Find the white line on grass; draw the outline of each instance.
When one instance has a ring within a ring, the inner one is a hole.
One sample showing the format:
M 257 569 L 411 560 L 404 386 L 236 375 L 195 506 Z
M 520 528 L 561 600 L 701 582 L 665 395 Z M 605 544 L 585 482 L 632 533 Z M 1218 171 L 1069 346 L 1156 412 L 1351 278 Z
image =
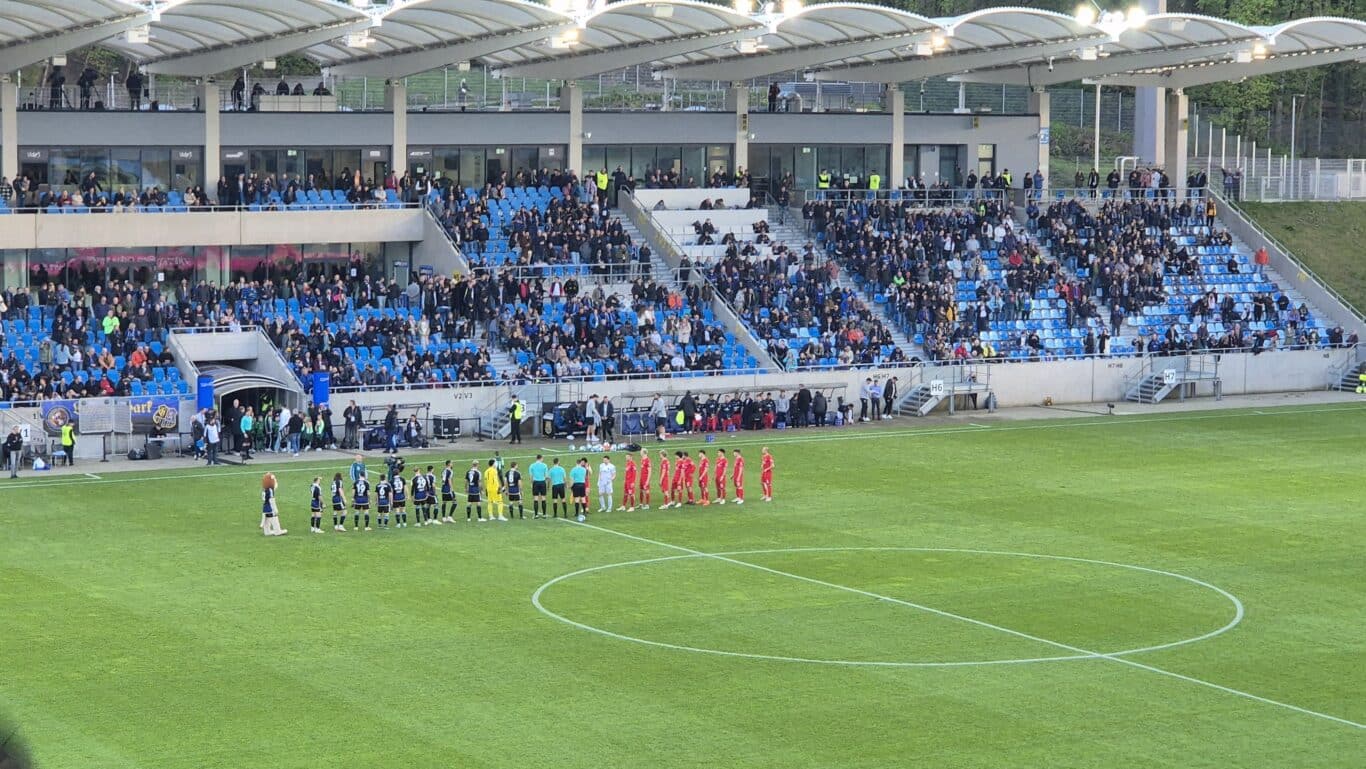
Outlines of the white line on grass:
M 85 473 L 84 475 L 89 478 L 97 480 L 102 480 L 101 476 L 91 473 Z
M 807 431 L 771 431 L 768 437 L 729 438 L 729 433 L 716 434 L 716 447 L 777 445 L 819 443 L 854 440 L 872 440 L 889 437 L 937 436 L 959 434 L 983 434 L 987 432 L 1009 432 L 1139 424 L 1198 421 L 1263 416 L 1269 417 L 1318 413 L 1360 411 L 1366 406 L 1342 406 L 1326 408 L 1287 408 L 1272 412 L 1253 412 L 1238 410 L 1209 413 L 1205 412 L 1159 417 L 1088 420 L 1082 419 L 1057 419 L 1028 424 L 1005 424 L 994 426 L 929 429 L 910 428 L 899 429 L 856 430 L 822 433 Z M 257 470 L 172 474 L 168 475 L 104 478 L 98 481 L 59 475 L 49 480 L 23 480 L 18 483 L 0 483 L 0 491 L 35 488 L 213 477 L 251 476 L 264 473 Z M 276 474 L 302 472 L 318 472 L 317 466 L 292 467 L 287 465 L 269 470 Z M 534 455 L 504 455 L 504 460 L 525 460 L 534 459 Z M 415 462 L 442 452 L 428 452 L 416 456 Z M 562 449 L 548 449 L 540 453 L 572 453 Z M 471 449 L 453 448 L 450 453 L 469 453 Z M 375 458 L 371 464 L 382 464 L 382 458 Z M 130 473 L 143 471 L 128 470 L 123 472 Z M 490 445 L 487 451 L 497 450 Z
M 589 567 L 555 577 L 537 588 L 531 599 L 533 605 L 545 615 L 575 627 L 616 639 L 680 651 L 765 660 L 856 667 L 961 667 L 1071 661 L 1098 658 L 1101 654 L 1073 654 L 1044 657 L 946 661 L 902 661 L 823 659 L 730 651 L 696 647 L 629 636 L 573 620 L 546 608 L 540 599 L 546 591 L 558 584 L 583 575 L 612 569 L 697 558 L 787 553 L 832 552 L 914 552 L 961 553 L 1076 562 L 1114 567 L 1175 578 L 1215 592 L 1232 604 L 1235 613 L 1230 621 L 1216 629 L 1197 636 L 1160 644 L 1108 652 L 1112 656 L 1130 655 L 1174 648 L 1214 638 L 1236 627 L 1244 617 L 1244 607 L 1239 599 L 1215 585 L 1181 574 L 1128 564 L 1084 558 L 1018 552 L 957 548 L 870 546 L 866 547 L 799 547 L 707 553 L 689 553 Z
M 1366 730 L 1366 725 L 1343 718 L 1282 702 L 1107 653 L 1096 652 L 980 620 L 908 601 L 780 570 L 718 554 L 709 553 L 591 524 L 564 519 L 557 519 L 581 527 L 599 531 L 664 548 L 722 561 L 735 565 L 900 605 L 1047 645 L 1076 654 L 1098 658 L 1206 687 L 1251 700 L 1331 721 L 1358 729 Z

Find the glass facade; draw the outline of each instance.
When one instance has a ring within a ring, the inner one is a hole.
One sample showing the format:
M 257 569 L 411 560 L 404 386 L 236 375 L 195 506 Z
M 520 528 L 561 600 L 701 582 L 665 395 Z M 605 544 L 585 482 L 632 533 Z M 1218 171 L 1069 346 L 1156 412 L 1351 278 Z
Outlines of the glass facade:
M 154 147 L 150 148 L 120 147 L 41 148 L 24 146 L 20 151 L 20 172 L 29 176 L 36 189 L 42 190 L 44 185 L 54 191 L 75 191 L 92 172 L 104 191 L 137 190 L 153 187 L 181 190 L 201 183 L 204 176 L 202 153 L 199 148 Z
M 852 187 L 864 186 L 869 174 L 876 170 L 884 179 L 888 179 L 889 149 L 886 145 L 818 145 L 812 146 L 751 144 L 749 152 L 749 169 L 752 176 L 766 178 L 775 183 L 789 173 L 795 177 L 797 188 L 815 188 L 817 175 L 823 170 L 827 170 L 836 178 L 846 178 Z
M 222 150 L 221 169 L 224 178 L 234 178 L 240 174 L 276 175 L 304 180 L 311 175 L 317 183 L 345 181 L 348 187 L 355 170 L 359 169 L 363 177 L 379 184 L 389 171 L 390 148 L 386 147 L 362 148 L 313 148 L 305 149 L 281 147 L 233 147 Z
M 228 281 L 298 280 L 315 277 L 328 278 L 369 274 L 376 278 L 389 273 L 384 263 L 387 257 L 406 258 L 408 244 L 389 244 L 400 248 L 396 251 L 381 243 L 313 243 L 258 246 L 200 246 L 8 250 L 0 251 L 4 289 L 53 283 L 90 290 L 99 285 L 127 281 L 140 286 L 177 284 L 182 280 L 194 283 L 202 280 L 221 284 Z
M 427 148 L 410 148 L 408 169 L 415 174 L 426 174 L 462 187 L 477 187 L 496 182 L 505 172 L 510 183 L 518 173 L 534 174 L 539 169 L 564 170 L 567 150 L 565 146 L 522 146 L 439 146 Z
M 584 168 L 588 170 L 606 169 L 610 173 L 620 167 L 629 175 L 639 180 L 645 179 L 657 171 L 664 173 L 672 171 L 678 174 L 684 186 L 705 186 L 707 177 L 716 172 L 730 172 L 733 148 L 729 145 L 598 145 L 583 147 Z

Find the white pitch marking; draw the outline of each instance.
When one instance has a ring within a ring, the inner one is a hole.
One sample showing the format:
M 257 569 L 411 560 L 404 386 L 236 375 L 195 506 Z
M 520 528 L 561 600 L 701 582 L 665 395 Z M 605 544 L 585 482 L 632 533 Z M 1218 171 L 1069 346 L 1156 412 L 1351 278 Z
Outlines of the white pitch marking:
M 1084 558 L 1016 552 L 958 548 L 872 546 L 868 547 L 802 547 L 675 555 L 585 568 L 553 578 L 533 592 L 532 603 L 541 612 L 552 618 L 578 628 L 620 640 L 690 652 L 776 661 L 810 663 L 842 666 L 909 667 L 959 667 L 1052 662 L 1100 658 L 1100 654 L 1076 654 L 1047 657 L 930 662 L 820 659 L 728 651 L 693 647 L 628 636 L 579 622 L 547 609 L 540 600 L 544 592 L 555 585 L 582 575 L 611 569 L 702 557 L 802 552 L 917 552 L 962 553 L 1068 561 L 1101 565 L 1151 573 L 1182 580 L 1218 593 L 1234 606 L 1234 617 L 1220 628 L 1194 637 L 1152 646 L 1127 649 L 1108 653 L 1112 656 L 1130 655 L 1168 649 L 1195 643 L 1221 635 L 1237 626 L 1244 617 L 1244 607 L 1236 596 L 1212 584 L 1181 574 L 1128 564 Z M 879 595 L 879 600 L 892 603 L 897 600 Z
M 612 534 L 665 548 L 719 560 L 732 564 L 868 597 L 886 601 L 1033 641 L 1077 654 L 1106 660 L 1213 689 L 1244 698 L 1342 724 L 1353 728 L 1366 730 L 1366 725 L 1343 718 L 1275 700 L 1114 655 L 1092 651 L 973 618 L 900 599 L 884 596 L 859 589 L 787 572 L 717 554 L 712 554 L 627 533 L 590 524 L 563 519 L 567 523 Z
M 718 442 L 724 441 L 724 447 L 737 446 L 800 444 L 899 437 L 934 436 L 961 434 L 979 434 L 983 432 L 1007 432 L 1191 421 L 1248 417 L 1254 412 L 1231 410 L 1225 412 L 1188 414 L 1166 417 L 1092 420 L 1076 419 L 1057 419 L 1031 424 L 991 426 L 978 428 L 855 430 L 813 435 L 803 431 L 796 435 L 732 440 L 719 438 Z M 47 481 L 23 481 L 19 483 L 0 483 L 0 492 L 11 489 L 44 488 L 66 486 L 211 477 L 224 477 L 258 475 L 257 471 L 225 471 L 201 473 L 151 476 L 102 478 L 99 482 L 61 475 Z M 1273 412 L 1263 412 L 1261 416 L 1274 416 L 1364 410 L 1366 406 L 1344 406 L 1333 408 L 1287 408 Z M 317 472 L 317 466 L 306 465 L 301 467 L 287 466 L 271 470 L 277 474 L 296 472 Z M 507 460 L 533 459 L 535 455 L 506 455 Z M 565 450 L 550 449 L 557 453 L 569 453 Z M 420 456 L 440 455 L 440 451 Z M 130 470 L 121 473 L 146 472 Z
M 84 475 L 89 478 L 97 480 L 102 480 L 101 476 L 91 473 L 85 473 Z

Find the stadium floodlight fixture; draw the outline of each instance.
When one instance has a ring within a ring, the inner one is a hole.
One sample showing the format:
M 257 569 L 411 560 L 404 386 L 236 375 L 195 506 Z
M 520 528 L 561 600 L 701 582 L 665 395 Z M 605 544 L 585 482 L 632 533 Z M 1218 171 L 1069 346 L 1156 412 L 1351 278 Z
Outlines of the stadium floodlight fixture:
M 754 4 L 753 0 L 733 0 L 733 8 L 736 13 L 742 15 L 752 15 L 754 11 Z
M 936 33 L 931 37 L 931 44 L 934 50 L 943 50 L 947 48 L 948 44 L 948 40 L 946 34 Z
M 803 5 L 801 0 L 782 0 L 782 12 L 784 16 L 793 16 L 799 14 L 803 9 Z
M 920 57 L 929 57 L 933 55 L 934 51 L 934 45 L 930 42 L 917 42 L 912 46 L 912 50 L 915 56 Z
M 1090 26 L 1096 23 L 1098 7 L 1094 6 L 1092 2 L 1086 2 L 1078 6 L 1074 14 L 1078 23 L 1084 26 Z

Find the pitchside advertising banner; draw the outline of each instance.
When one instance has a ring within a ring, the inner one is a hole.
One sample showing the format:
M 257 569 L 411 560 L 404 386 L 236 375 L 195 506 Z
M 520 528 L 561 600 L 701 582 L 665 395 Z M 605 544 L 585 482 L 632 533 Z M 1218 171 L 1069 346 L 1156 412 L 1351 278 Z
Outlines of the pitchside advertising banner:
M 125 399 L 131 414 L 132 432 L 149 433 L 155 428 L 172 433 L 179 427 L 179 396 L 144 396 Z M 62 426 L 70 422 L 81 432 L 80 415 L 82 401 L 65 399 L 42 402 L 41 411 L 44 428 L 49 435 L 59 435 Z

